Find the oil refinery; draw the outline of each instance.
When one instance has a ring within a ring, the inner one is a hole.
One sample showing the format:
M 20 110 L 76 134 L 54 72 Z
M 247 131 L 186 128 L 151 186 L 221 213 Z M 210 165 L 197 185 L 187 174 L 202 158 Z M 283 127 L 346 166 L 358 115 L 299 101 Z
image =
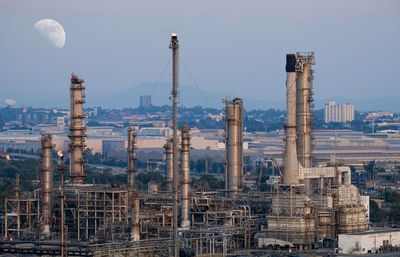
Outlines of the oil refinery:
M 245 179 L 243 158 L 243 110 L 246 103 L 240 98 L 224 99 L 225 141 L 225 190 L 210 190 L 204 187 L 191 186 L 191 128 L 186 124 L 178 128 L 179 41 L 176 34 L 172 34 L 170 45 L 172 52 L 172 137 L 167 139 L 164 146 L 165 165 L 164 177 L 166 186 L 164 190 L 155 182 L 150 182 L 148 191 L 144 192 L 136 188 L 137 162 L 137 135 L 134 127 L 128 128 L 127 165 L 126 169 L 127 179 L 125 185 L 91 184 L 85 183 L 85 161 L 84 157 L 86 133 L 84 107 L 85 90 L 84 81 L 73 73 L 70 78 L 70 100 L 69 153 L 61 153 L 53 160 L 52 134 L 42 134 L 39 174 L 40 187 L 31 192 L 21 192 L 17 178 L 12 192 L 5 200 L 4 240 L 0 243 L 0 253 L 12 256 L 226 256 L 252 256 L 251 251 L 266 251 L 279 250 L 284 252 L 313 250 L 322 248 L 341 251 L 340 238 L 349 235 L 371 233 L 369 225 L 368 196 L 361 196 L 357 188 L 351 184 L 351 169 L 334 162 L 326 164 L 317 163 L 313 156 L 313 82 L 315 58 L 313 52 L 301 52 L 286 55 L 286 114 L 283 167 L 280 171 L 281 179 L 275 186 L 273 192 L 262 192 L 254 190 L 245 190 Z M 64 180 L 64 154 L 69 157 L 70 180 Z

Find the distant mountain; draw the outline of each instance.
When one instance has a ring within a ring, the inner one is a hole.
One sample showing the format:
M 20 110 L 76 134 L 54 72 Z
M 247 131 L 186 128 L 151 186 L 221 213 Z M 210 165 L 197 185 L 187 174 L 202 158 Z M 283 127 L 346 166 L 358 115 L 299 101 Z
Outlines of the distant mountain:
M 155 89 L 155 83 L 143 83 L 135 87 L 133 87 L 115 94 L 101 99 L 90 99 L 88 95 L 87 103 L 91 106 L 98 105 L 107 108 L 114 108 L 135 107 L 139 106 L 139 99 L 141 95 L 150 95 L 153 91 L 152 98 L 152 104 L 158 106 L 167 104 L 171 106 L 170 94 L 171 96 L 171 83 L 160 82 Z M 179 104 L 188 107 L 198 106 L 215 108 L 220 109 L 224 106 L 222 100 L 226 97 L 234 98 L 240 96 L 229 94 L 231 93 L 218 92 L 200 91 L 198 88 L 186 86 L 179 87 Z M 242 97 L 245 104 L 245 108 L 250 109 L 262 109 L 277 108 L 281 109 L 285 106 L 283 102 L 278 102 L 264 101 L 245 98 Z
M 109 96 L 96 97 L 86 92 L 86 106 L 91 107 L 96 106 L 100 106 L 104 108 L 135 108 L 139 106 L 139 99 L 141 95 L 152 95 L 152 104 L 158 106 L 167 104 L 171 105 L 170 95 L 171 89 L 171 84 L 166 82 L 160 82 L 155 89 L 155 82 L 146 82 Z M 276 101 L 252 99 L 238 95 L 233 95 L 227 92 L 219 92 L 201 91 L 197 88 L 188 86 L 181 86 L 179 89 L 179 104 L 188 107 L 198 106 L 222 109 L 223 106 L 222 99 L 226 97 L 234 98 L 239 97 L 243 98 L 246 110 L 259 109 L 266 110 L 271 108 L 285 110 L 285 98 L 280 101 Z M 322 109 L 327 101 L 334 101 L 338 104 L 349 103 L 354 105 L 356 110 L 361 111 L 379 111 L 400 112 L 400 97 L 384 98 L 380 98 L 365 100 L 354 100 L 347 98 L 334 97 L 336 98 L 321 98 L 315 100 L 316 109 Z M 22 94 L 17 99 L 17 105 L 23 104 L 36 107 L 56 107 L 69 108 L 69 93 L 62 97 L 49 97 L 43 94 L 43 98 L 35 98 Z

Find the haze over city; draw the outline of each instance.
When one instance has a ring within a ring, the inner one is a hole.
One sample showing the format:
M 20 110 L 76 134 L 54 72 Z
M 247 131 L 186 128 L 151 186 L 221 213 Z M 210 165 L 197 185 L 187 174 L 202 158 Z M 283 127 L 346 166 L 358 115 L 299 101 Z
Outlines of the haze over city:
M 8 98 L 16 99 L 18 104 L 53 107 L 68 106 L 68 99 L 65 95 L 70 74 L 74 72 L 85 79 L 87 84 L 88 106 L 101 105 L 108 107 L 137 107 L 139 94 L 150 94 L 159 78 L 161 82 L 154 92 L 154 96 L 170 89 L 170 56 L 166 46 L 167 40 L 171 32 L 176 32 L 184 43 L 180 50 L 180 58 L 189 71 L 180 67 L 180 85 L 192 88 L 194 97 L 198 91 L 191 75 L 206 96 L 240 96 L 249 101 L 249 107 L 267 109 L 271 107 L 283 109 L 285 100 L 284 75 L 284 53 L 300 51 L 314 51 L 316 56 L 315 99 L 317 104 L 327 100 L 335 100 L 339 102 L 351 102 L 361 109 L 377 109 L 380 105 L 382 110 L 397 111 L 400 91 L 397 75 L 400 39 L 400 3 L 396 1 L 273 1 L 156 1 L 39 1 L 0 1 L 0 46 L 2 102 Z M 56 48 L 43 38 L 33 25 L 41 19 L 54 19 L 64 27 L 66 35 L 64 48 Z M 128 91 L 133 103 L 119 103 L 118 98 L 110 96 L 126 95 Z M 183 98 L 181 104 L 190 106 L 191 102 Z M 163 104 L 169 103 L 166 95 Z M 222 107 L 222 103 L 218 100 L 217 107 Z M 201 105 L 208 106 L 204 100 Z M 211 104 L 216 107 L 214 99 Z

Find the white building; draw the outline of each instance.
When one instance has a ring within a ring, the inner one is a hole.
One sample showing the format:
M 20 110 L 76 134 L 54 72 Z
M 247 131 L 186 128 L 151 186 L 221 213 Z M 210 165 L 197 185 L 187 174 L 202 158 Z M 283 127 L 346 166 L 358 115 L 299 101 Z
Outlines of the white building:
M 348 104 L 336 105 L 335 101 L 330 101 L 332 102 L 325 103 L 324 111 L 324 115 L 325 123 L 334 122 L 349 122 L 354 120 L 354 107 L 352 104 Z
M 391 246 L 400 246 L 400 230 L 391 230 L 387 231 L 372 231 L 350 234 L 339 234 L 338 241 L 339 252 L 345 254 L 358 254 L 375 253 L 379 253 L 381 248 Z

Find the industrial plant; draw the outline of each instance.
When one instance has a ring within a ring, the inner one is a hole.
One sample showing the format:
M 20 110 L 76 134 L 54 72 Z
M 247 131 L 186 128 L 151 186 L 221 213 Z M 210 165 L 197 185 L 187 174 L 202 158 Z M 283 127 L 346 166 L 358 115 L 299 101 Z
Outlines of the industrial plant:
M 313 157 L 313 67 L 315 60 L 313 52 L 301 52 L 286 55 L 286 103 L 285 146 L 283 166 L 278 168 L 281 180 L 274 184 L 273 192 L 262 192 L 255 190 L 246 190 L 243 158 L 244 136 L 243 115 L 245 103 L 241 98 L 224 99 L 225 141 L 225 190 L 211 190 L 205 186 L 191 184 L 191 128 L 186 124 L 178 128 L 179 41 L 176 34 L 172 34 L 170 45 L 172 52 L 172 135 L 164 144 L 165 170 L 160 170 L 164 177 L 164 186 L 157 182 L 149 182 L 147 193 L 136 187 L 137 165 L 137 132 L 134 127 L 128 127 L 126 181 L 123 185 L 85 183 L 85 116 L 83 107 L 85 95 L 84 81 L 73 73 L 70 78 L 70 97 L 69 152 L 55 154 L 51 133 L 42 135 L 39 173 L 40 185 L 33 192 L 21 192 L 17 178 L 11 194 L 5 200 L 4 238 L 0 245 L 0 254 L 46 256 L 232 256 L 250 253 L 255 250 L 303 251 L 324 248 L 340 251 L 340 238 L 357 233 L 371 233 L 369 225 L 369 196 L 361 196 L 357 188 L 351 184 L 351 169 L 334 162 L 320 164 Z M 65 169 L 64 156 L 69 158 L 70 180 L 64 180 Z

